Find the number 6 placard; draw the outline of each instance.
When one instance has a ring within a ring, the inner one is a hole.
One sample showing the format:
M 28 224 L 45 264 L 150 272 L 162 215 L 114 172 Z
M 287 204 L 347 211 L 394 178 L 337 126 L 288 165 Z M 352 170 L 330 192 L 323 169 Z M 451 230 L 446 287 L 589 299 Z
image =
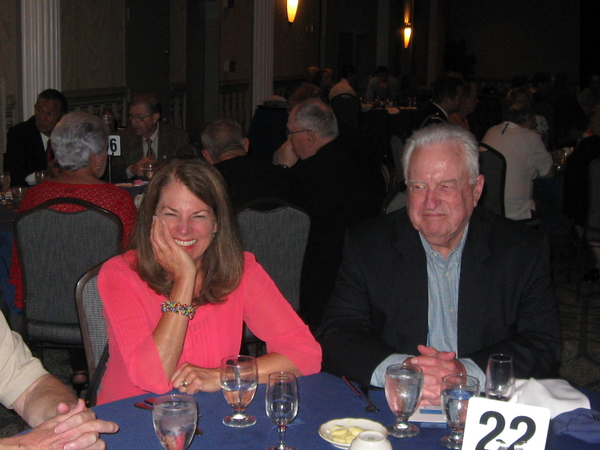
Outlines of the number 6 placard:
M 544 450 L 548 431 L 550 416 L 550 409 L 544 408 L 473 397 L 469 400 L 469 404 L 462 450 Z
M 109 137 L 108 154 L 111 156 L 121 156 L 120 140 L 120 136 L 118 135 L 110 135 Z

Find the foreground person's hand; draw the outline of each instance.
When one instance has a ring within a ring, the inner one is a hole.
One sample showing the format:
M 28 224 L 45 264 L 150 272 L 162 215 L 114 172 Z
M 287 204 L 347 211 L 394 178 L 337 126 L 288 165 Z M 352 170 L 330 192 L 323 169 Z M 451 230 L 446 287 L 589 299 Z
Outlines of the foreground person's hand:
M 221 390 L 220 379 L 220 368 L 211 369 L 199 367 L 188 363 L 184 363 L 176 369 L 171 378 L 171 382 L 175 388 L 182 392 L 192 395 L 200 391 L 207 392 L 215 392 Z
M 140 177 L 144 176 L 144 166 L 148 163 L 152 163 L 156 162 L 154 160 L 147 157 L 143 157 L 145 158 L 140 159 L 137 163 L 131 166 L 130 169 L 131 173 L 132 173 L 137 176 Z
M 440 352 L 433 347 L 419 345 L 418 350 L 421 354 L 417 356 L 410 358 L 408 362 L 420 366 L 423 370 L 424 376 L 424 384 L 423 395 L 419 406 L 440 405 L 440 390 L 442 378 L 447 375 L 461 373 L 466 373 L 465 367 L 456 357 L 455 352 Z
M 92 450 L 101 450 L 106 448 L 105 443 L 99 437 L 99 433 L 114 433 L 118 431 L 118 425 L 112 422 L 96 419 L 95 413 L 85 407 L 84 401 L 80 399 L 76 406 L 60 403 L 57 408 L 59 415 L 42 423 L 27 434 L 12 437 L 0 441 L 0 448 L 25 448 L 31 450 L 52 450 L 56 449 L 73 450 L 87 449 Z
M 284 142 L 276 152 L 277 164 L 281 164 L 286 166 L 291 167 L 298 162 L 299 158 L 298 157 L 293 150 L 292 143 L 288 140 Z

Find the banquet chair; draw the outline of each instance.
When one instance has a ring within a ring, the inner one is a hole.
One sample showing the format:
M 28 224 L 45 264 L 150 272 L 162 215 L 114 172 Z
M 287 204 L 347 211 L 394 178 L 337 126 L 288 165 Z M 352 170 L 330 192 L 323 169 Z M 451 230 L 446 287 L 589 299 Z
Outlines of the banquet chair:
M 338 125 L 344 125 L 354 129 L 358 129 L 361 110 L 361 104 L 360 99 L 353 95 L 349 94 L 341 94 L 334 97 L 330 100 L 330 104 L 338 122 Z
M 480 165 L 480 173 L 484 175 L 485 181 L 482 194 L 478 204 L 491 211 L 505 217 L 505 207 L 504 200 L 506 173 L 506 160 L 502 154 L 487 144 L 480 143 L 479 161 Z M 481 152 L 481 148 L 486 149 Z
M 386 196 L 382 203 L 382 206 L 380 214 L 383 215 L 391 213 L 400 209 L 406 206 L 407 188 L 406 184 L 403 182 L 397 184 Z
M 238 213 L 237 218 L 244 250 L 254 254 L 257 260 L 273 280 L 276 285 L 295 311 L 299 311 L 300 301 L 300 278 L 310 225 L 310 220 L 307 214 L 296 207 L 282 200 L 273 198 L 262 198 L 249 203 Z M 244 326 L 244 344 L 258 342 L 257 338 Z M 261 206 L 267 203 L 275 208 L 266 210 Z
M 588 175 L 589 179 L 589 198 L 587 220 L 582 232 L 580 240 L 577 247 L 578 273 L 577 277 L 576 296 L 577 300 L 580 301 L 583 268 L 585 257 L 588 247 L 600 245 L 600 157 L 590 162 Z
M 119 253 L 122 237 L 122 223 L 116 215 L 89 202 L 74 198 L 63 197 L 50 200 L 22 213 L 15 222 L 15 235 L 23 278 L 24 303 L 22 335 L 41 359 L 44 348 L 71 347 L 82 347 L 82 337 L 75 304 L 75 289 L 78 280 L 88 269 Z M 71 213 L 60 212 L 50 207 L 60 204 L 78 205 L 86 209 Z
M 83 344 L 85 350 L 88 372 L 90 380 L 85 399 L 88 406 L 94 406 L 98 389 L 105 370 L 108 357 L 108 338 L 106 328 L 106 322 L 102 310 L 102 302 L 98 291 L 97 280 L 102 264 L 99 264 L 83 274 L 77 283 L 75 293 L 76 308 L 80 325 Z

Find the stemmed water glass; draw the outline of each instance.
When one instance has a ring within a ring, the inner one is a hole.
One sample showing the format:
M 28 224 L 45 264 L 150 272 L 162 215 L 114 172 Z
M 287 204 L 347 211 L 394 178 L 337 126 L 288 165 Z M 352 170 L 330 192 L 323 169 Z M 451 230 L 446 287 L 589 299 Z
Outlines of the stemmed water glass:
M 284 437 L 287 425 L 293 421 L 297 414 L 298 410 L 298 388 L 296 378 L 294 374 L 286 372 L 277 372 L 269 375 L 267 385 L 265 406 L 267 416 L 277 425 L 278 429 L 279 442 L 277 446 L 271 446 L 266 450 L 294 450 L 294 448 L 285 445 Z
M 468 400 L 472 397 L 478 397 L 480 392 L 480 387 L 478 379 L 474 377 L 462 374 L 454 374 L 442 377 L 441 388 L 441 406 L 447 423 L 451 429 L 451 434 L 441 439 L 442 444 L 448 448 L 457 450 L 462 448 L 464 430 L 468 408 Z
M 0 183 L 2 191 L 1 193 L 0 204 L 6 204 L 10 203 L 6 200 L 6 193 L 9 189 L 10 188 L 11 180 L 10 173 L 8 172 L 0 172 Z
M 513 359 L 510 355 L 502 354 L 494 354 L 489 357 L 486 372 L 485 392 L 487 397 L 491 399 L 506 401 L 510 399 L 514 393 L 515 389 L 515 376 L 514 372 Z
M 152 413 L 155 432 L 162 446 L 166 450 L 183 450 L 187 449 L 193 438 L 197 423 L 198 414 L 196 401 L 193 397 L 185 395 L 177 395 L 173 394 L 160 397 L 154 400 Z
M 398 364 L 387 367 L 385 378 L 385 392 L 387 401 L 390 408 L 395 415 L 397 419 L 396 423 L 387 427 L 390 435 L 400 438 L 411 437 L 416 436 L 420 431 L 417 426 L 408 422 L 408 418 L 412 415 L 421 399 L 424 381 L 424 375 L 422 370 L 419 366 L 408 364 Z
M 154 173 L 156 169 L 156 163 L 150 162 L 146 162 L 143 167 L 143 172 L 145 177 L 149 180 L 152 178 Z
M 255 394 L 258 383 L 258 377 L 256 359 L 249 356 L 237 355 L 227 357 L 222 359 L 220 369 L 220 378 L 222 391 L 226 400 L 233 407 L 233 414 L 223 418 L 223 423 L 228 426 L 233 427 L 247 427 L 256 424 L 256 418 L 246 414 L 246 409 L 253 399 Z

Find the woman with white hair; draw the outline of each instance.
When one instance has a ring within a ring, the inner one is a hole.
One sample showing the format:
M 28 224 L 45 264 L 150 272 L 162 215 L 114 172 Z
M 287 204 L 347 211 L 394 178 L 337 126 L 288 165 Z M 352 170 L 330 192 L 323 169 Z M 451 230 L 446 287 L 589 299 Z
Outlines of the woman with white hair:
M 105 170 L 107 162 L 108 130 L 100 118 L 86 112 L 76 112 L 65 115 L 56 126 L 51 135 L 52 147 L 61 172 L 54 178 L 30 188 L 25 195 L 20 205 L 21 213 L 49 200 L 60 197 L 71 197 L 88 201 L 117 215 L 123 224 L 123 247 L 127 244 L 135 224 L 137 212 L 131 197 L 125 190 L 100 180 Z M 15 306 L 23 308 L 22 275 L 15 243 L 12 254 L 10 281 L 16 287 L 15 298 Z M 74 372 L 72 382 L 77 390 L 87 383 L 87 374 L 85 368 L 85 356 L 81 350 L 82 355 L 72 355 L 71 362 Z M 59 211 L 72 212 L 83 209 L 79 206 L 63 204 L 51 207 Z

